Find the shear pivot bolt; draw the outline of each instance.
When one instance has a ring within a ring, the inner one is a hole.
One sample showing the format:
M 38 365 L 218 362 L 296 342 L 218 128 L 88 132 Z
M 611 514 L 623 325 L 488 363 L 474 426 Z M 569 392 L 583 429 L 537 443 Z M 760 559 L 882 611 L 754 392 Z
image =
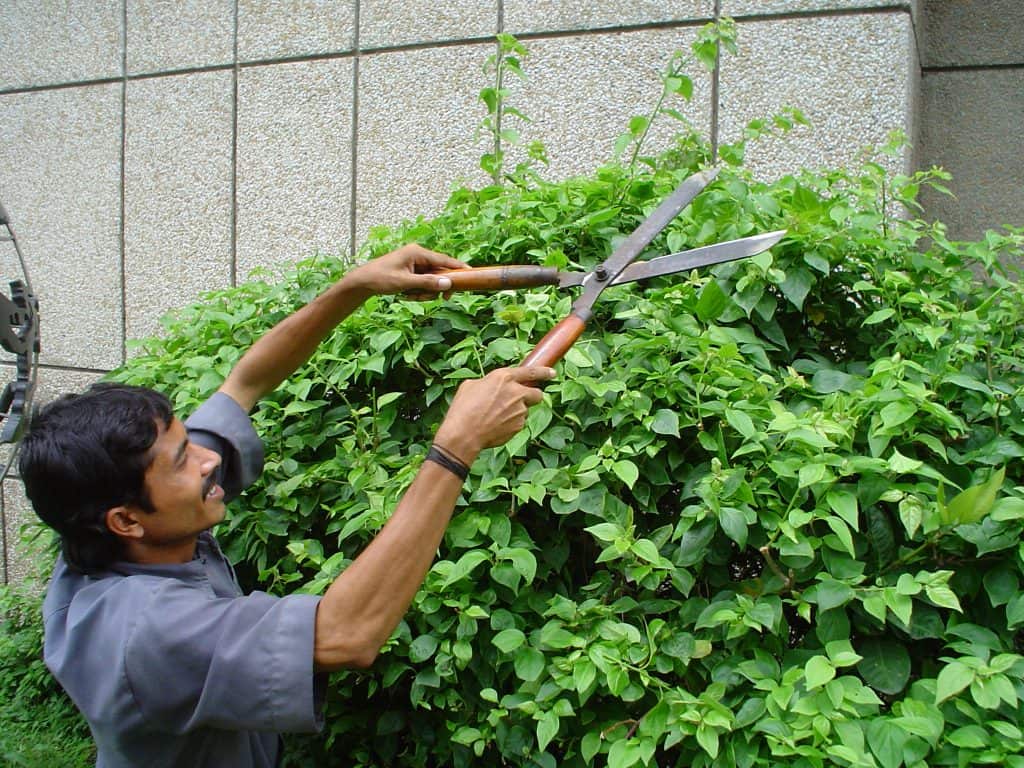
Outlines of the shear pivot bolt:
M 606 280 L 608 276 L 608 272 L 604 266 L 598 266 L 595 271 L 595 276 L 598 280 L 602 282 Z

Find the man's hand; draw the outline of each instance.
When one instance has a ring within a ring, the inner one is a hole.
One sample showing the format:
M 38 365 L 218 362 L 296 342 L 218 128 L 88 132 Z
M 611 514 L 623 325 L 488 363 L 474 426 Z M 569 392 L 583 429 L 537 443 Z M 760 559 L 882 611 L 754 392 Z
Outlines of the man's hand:
M 524 427 L 528 409 L 542 400 L 542 391 L 534 385 L 555 377 L 554 369 L 540 366 L 495 369 L 481 379 L 464 381 L 459 387 L 434 441 L 468 465 L 474 461 L 481 450 L 504 444 Z
M 415 299 L 433 299 L 451 288 L 451 280 L 433 272 L 446 269 L 462 269 L 469 266 L 444 254 L 428 250 L 416 244 L 408 244 L 390 253 L 367 262 L 347 273 L 344 280 L 350 287 L 367 296 L 403 293 Z

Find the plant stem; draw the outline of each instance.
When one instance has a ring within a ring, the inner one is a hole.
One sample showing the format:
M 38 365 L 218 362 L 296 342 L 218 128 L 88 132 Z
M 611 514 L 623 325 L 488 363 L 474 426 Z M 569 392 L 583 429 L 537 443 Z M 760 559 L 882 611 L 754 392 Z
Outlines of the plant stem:
M 781 569 L 772 556 L 770 546 L 764 545 L 759 550 L 765 561 L 776 576 L 783 580 L 782 592 L 787 593 L 791 591 L 795 581 L 795 572 L 790 568 L 788 575 L 784 574 Z
M 880 573 L 884 574 L 899 566 L 908 564 L 918 555 L 927 548 L 936 546 L 945 533 L 945 530 L 939 530 L 931 537 L 910 552 L 887 565 Z

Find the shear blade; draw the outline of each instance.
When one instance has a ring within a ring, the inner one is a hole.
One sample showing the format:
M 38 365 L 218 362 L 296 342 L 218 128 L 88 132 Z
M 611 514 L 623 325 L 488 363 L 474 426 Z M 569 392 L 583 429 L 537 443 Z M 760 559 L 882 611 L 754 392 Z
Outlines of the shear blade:
M 678 273 L 716 264 L 747 258 L 770 248 L 780 241 L 785 234 L 786 229 L 714 244 L 663 256 L 640 262 L 635 262 L 626 267 L 611 284 L 616 285 Z M 576 273 L 561 273 L 559 285 L 563 287 L 577 286 L 582 284 L 586 274 Z

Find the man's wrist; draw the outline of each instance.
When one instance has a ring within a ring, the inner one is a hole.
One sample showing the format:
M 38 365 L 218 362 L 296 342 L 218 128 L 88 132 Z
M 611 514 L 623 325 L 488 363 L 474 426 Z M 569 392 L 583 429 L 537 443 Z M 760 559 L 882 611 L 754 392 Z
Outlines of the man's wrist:
M 469 472 L 469 466 L 459 458 L 444 447 L 434 443 L 430 447 L 424 461 L 430 461 L 437 464 L 456 476 L 463 482 L 467 479 Z
M 471 436 L 459 434 L 451 430 L 446 429 L 444 423 L 434 436 L 433 445 L 437 446 L 467 466 L 472 466 L 482 449 Z
M 359 268 L 355 268 L 342 277 L 342 279 L 333 286 L 333 290 L 340 294 L 346 294 L 349 298 L 361 304 L 376 294 L 372 287 L 365 282 L 359 274 Z

